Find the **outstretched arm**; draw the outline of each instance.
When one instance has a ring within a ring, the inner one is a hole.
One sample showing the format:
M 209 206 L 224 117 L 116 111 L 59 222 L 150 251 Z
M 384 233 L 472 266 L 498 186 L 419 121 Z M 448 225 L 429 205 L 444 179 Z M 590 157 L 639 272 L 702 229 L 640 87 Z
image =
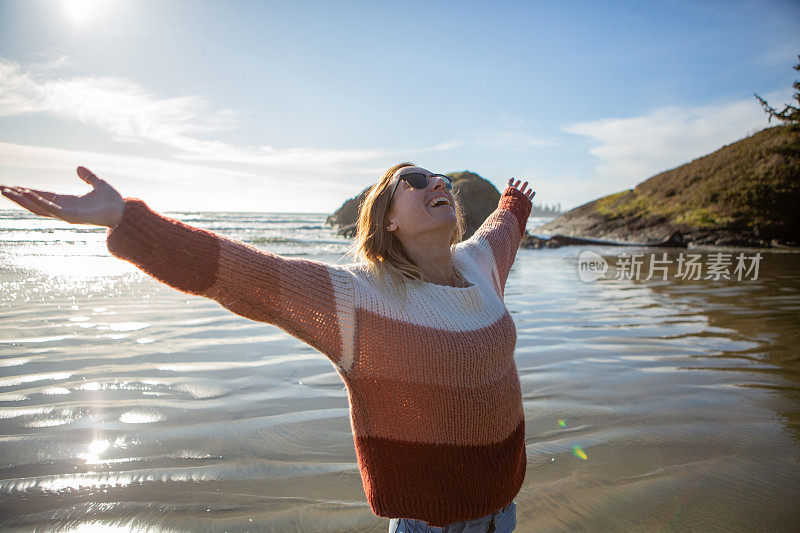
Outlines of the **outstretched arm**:
M 63 194 L 57 194 L 52 192 L 15 186 L 0 185 L 0 190 L 3 196 L 36 214 L 41 216 L 60 219 L 73 224 L 85 224 L 112 227 L 121 220 L 124 207 L 123 199 L 119 192 L 104 180 L 99 178 L 83 166 L 77 168 L 77 174 L 81 179 L 92 187 L 92 191 L 82 196 Z
M 274 324 L 325 354 L 339 367 L 342 351 L 341 327 L 351 327 L 353 318 L 353 287 L 351 274 L 342 268 L 310 260 L 285 257 L 259 250 L 251 245 L 192 226 L 154 212 L 139 198 L 123 198 L 112 186 L 80 166 L 77 174 L 93 187 L 93 191 L 80 197 L 17 187 L 2 187 L 3 195 L 34 213 L 75 223 L 108 226 L 107 247 L 112 254 L 130 262 L 160 281 L 180 291 L 213 299 L 236 314 L 255 320 Z
M 511 178 L 499 201 L 497 209 L 491 213 L 474 234 L 465 242 L 474 243 L 491 254 L 495 264 L 498 278 L 500 292 L 504 295 L 504 288 L 522 238 L 532 206 L 532 199 L 535 194 L 534 190 L 526 188 L 529 182 L 525 181 L 520 187 L 520 180 L 515 181 Z
M 342 354 L 340 322 L 352 320 L 353 292 L 351 275 L 344 269 L 311 260 L 285 257 L 260 250 L 251 245 L 179 221 L 154 212 L 139 198 L 125 198 L 124 214 L 119 224 L 107 232 L 107 247 L 114 256 L 129 261 L 153 277 L 181 291 L 213 299 L 234 313 L 253 320 L 274 324 L 325 354 L 336 364 Z

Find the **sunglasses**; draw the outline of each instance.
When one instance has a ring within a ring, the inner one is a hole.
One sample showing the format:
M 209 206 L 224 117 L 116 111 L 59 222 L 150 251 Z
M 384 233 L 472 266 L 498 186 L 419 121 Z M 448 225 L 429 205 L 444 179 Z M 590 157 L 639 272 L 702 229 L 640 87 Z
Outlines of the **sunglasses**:
M 433 174 L 427 175 L 420 172 L 414 172 L 401 175 L 397 181 L 390 197 L 390 201 L 392 199 L 401 180 L 405 180 L 413 189 L 422 189 L 427 188 L 430 179 L 437 177 L 443 178 L 445 182 L 445 188 L 449 191 L 453 190 L 453 182 L 448 176 L 440 174 Z

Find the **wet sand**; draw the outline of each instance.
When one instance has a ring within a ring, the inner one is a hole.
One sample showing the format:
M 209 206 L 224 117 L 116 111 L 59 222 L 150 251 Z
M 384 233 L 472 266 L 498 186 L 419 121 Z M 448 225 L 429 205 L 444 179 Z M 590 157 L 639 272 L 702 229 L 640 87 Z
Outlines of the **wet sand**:
M 238 317 L 211 301 L 174 291 L 101 251 L 93 255 L 22 260 L 2 265 L 0 305 L 0 526 L 7 530 L 43 527 L 67 531 L 92 524 L 124 530 L 153 528 L 180 531 L 387 531 L 388 519 L 374 516 L 367 505 L 356 464 L 344 386 L 327 358 L 275 327 Z M 640 281 L 607 279 L 584 283 L 577 277 L 577 256 L 588 248 L 613 261 L 616 255 L 633 251 L 595 246 L 520 251 L 507 285 L 506 302 L 519 331 L 516 355 L 526 414 L 527 476 L 516 501 L 519 531 L 789 531 L 800 526 L 800 368 L 797 345 L 800 335 L 800 254 L 765 253 L 757 281 Z M 314 256 L 333 263 L 337 254 Z

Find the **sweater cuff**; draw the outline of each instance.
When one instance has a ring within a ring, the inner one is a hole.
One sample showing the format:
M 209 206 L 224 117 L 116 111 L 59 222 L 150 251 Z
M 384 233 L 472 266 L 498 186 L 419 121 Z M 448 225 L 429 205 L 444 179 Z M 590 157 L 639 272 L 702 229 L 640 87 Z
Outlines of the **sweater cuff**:
M 512 212 L 515 216 L 519 224 L 520 233 L 524 235 L 526 224 L 532 208 L 532 201 L 518 189 L 514 187 L 508 186 L 500 197 L 499 208 Z
M 137 198 L 124 198 L 125 206 L 122 219 L 115 227 L 108 229 L 106 242 L 108 250 L 112 255 L 131 262 L 149 274 L 166 283 L 181 290 L 198 294 L 215 283 L 217 273 L 220 247 L 218 236 L 207 230 L 190 226 L 179 221 L 152 211 L 143 201 Z

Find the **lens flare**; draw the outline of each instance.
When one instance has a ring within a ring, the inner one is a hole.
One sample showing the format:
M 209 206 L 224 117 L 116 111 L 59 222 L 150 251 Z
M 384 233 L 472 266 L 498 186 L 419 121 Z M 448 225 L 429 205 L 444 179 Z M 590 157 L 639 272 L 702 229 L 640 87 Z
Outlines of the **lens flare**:
M 584 460 L 588 460 L 588 458 L 586 454 L 580 446 L 576 445 L 574 446 L 573 447 L 573 453 L 575 456 L 580 458 Z

